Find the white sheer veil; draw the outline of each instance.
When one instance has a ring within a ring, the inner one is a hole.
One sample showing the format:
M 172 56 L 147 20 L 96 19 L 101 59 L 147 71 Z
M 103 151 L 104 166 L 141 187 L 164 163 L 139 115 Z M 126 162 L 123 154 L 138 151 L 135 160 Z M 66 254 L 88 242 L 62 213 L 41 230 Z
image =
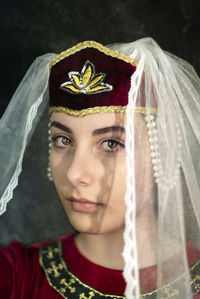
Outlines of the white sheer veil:
M 132 43 L 110 45 L 109 47 L 135 59 L 138 61 L 137 71 L 132 76 L 127 109 L 126 132 L 127 168 L 127 190 L 125 198 L 127 206 L 124 237 L 125 243 L 123 255 L 125 261 L 124 276 L 127 284 L 126 293 L 126 298 L 149 298 L 140 291 L 140 274 L 138 262 L 138 250 L 136 234 L 137 224 L 135 182 L 137 178 L 135 173 L 134 144 L 135 129 L 134 127 L 135 107 L 145 107 L 145 122 L 147 126 L 152 159 L 152 165 L 155 181 L 154 205 L 156 210 L 157 228 L 157 239 L 155 249 L 157 272 L 157 291 L 152 291 L 153 298 L 167 298 L 179 289 L 175 298 L 192 298 L 197 290 L 191 280 L 191 268 L 189 264 L 186 244 L 188 240 L 194 248 L 200 249 L 199 239 L 200 209 L 200 81 L 191 65 L 183 60 L 163 51 L 152 38 L 145 38 Z M 54 58 L 56 54 L 48 54 L 38 58 L 30 68 L 17 90 L 0 122 L 1 143 L 0 148 L 0 166 L 1 170 L 0 185 L 0 214 L 5 213 L 8 202 L 19 193 L 23 193 L 23 180 L 22 180 L 24 157 L 31 163 L 31 158 L 27 151 L 31 146 L 36 131 L 40 126 L 40 140 L 47 139 L 49 62 Z M 34 186 L 41 194 L 45 194 L 45 189 L 39 178 Z M 41 156 L 48 158 L 47 147 L 41 147 Z M 33 179 L 29 176 L 24 184 L 31 184 Z M 173 262 L 167 263 L 174 256 L 178 257 Z M 152 107 L 157 112 L 152 114 Z M 153 225 L 149 219 L 149 226 Z M 175 289 L 172 288 L 175 281 Z M 42 173 L 46 173 L 46 168 Z M 45 126 L 40 125 L 44 122 Z

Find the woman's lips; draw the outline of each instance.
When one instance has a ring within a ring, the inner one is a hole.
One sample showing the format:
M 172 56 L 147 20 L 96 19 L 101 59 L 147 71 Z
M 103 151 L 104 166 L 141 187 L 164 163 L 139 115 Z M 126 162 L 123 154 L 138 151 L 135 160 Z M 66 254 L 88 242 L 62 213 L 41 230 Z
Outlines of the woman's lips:
M 78 199 L 71 197 L 70 199 L 69 197 L 69 201 L 71 202 L 72 209 L 77 212 L 87 213 L 92 212 L 96 210 L 98 205 L 99 205 L 99 203 L 95 203 L 86 199 L 82 198 L 78 198 Z

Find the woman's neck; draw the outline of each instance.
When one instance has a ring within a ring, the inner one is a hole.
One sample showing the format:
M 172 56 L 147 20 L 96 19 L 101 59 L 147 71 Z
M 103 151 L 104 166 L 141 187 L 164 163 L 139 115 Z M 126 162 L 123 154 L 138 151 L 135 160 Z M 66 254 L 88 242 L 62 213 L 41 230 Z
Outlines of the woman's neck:
M 136 234 L 137 238 L 138 254 L 138 265 L 140 269 L 155 265 L 157 264 L 157 256 L 158 234 L 158 227 L 157 220 L 153 214 L 149 213 L 148 214 L 147 216 L 140 219 L 138 219 L 137 224 Z
M 80 233 L 75 237 L 75 241 L 78 248 L 81 253 L 87 258 L 91 261 L 102 266 L 113 269 L 117 269 L 119 270 L 123 269 L 124 263 L 121 253 L 123 249 L 124 244 L 123 239 L 123 230 L 120 232 L 115 232 L 103 234 L 96 234 L 94 235 L 90 234 Z
M 123 234 L 123 229 L 120 231 L 103 234 L 99 234 L 91 235 L 93 234 L 80 233 L 76 236 L 75 241 L 78 248 L 81 253 L 87 258 L 91 261 L 102 266 L 113 269 L 124 269 L 124 261 L 122 257 L 122 253 L 124 245 Z M 137 217 L 136 232 L 137 240 L 138 258 L 138 262 L 139 268 L 143 268 L 151 266 L 157 264 L 157 219 L 148 212 L 147 217 Z

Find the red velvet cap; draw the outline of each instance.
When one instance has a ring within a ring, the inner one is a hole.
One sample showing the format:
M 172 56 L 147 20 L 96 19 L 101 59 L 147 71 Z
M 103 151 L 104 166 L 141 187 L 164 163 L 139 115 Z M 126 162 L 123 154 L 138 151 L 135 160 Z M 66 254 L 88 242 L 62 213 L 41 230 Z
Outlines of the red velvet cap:
M 136 69 L 137 62 L 130 57 L 124 55 L 118 52 L 105 47 L 100 44 L 93 41 L 86 41 L 71 48 L 54 58 L 50 65 L 51 70 L 49 82 L 50 98 L 50 111 L 63 111 L 73 115 L 73 111 L 85 111 L 89 109 L 91 113 L 99 112 L 98 109 L 102 111 L 108 109 L 108 111 L 124 111 L 125 107 L 128 103 L 128 94 L 130 87 L 130 80 L 132 75 Z

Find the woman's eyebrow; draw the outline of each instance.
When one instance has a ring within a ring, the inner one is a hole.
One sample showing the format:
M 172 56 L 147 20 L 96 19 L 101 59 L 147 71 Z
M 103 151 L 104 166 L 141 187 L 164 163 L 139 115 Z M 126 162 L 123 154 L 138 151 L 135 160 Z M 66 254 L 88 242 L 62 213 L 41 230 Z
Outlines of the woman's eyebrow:
M 125 133 L 125 128 L 120 126 L 108 126 L 110 127 L 105 127 L 94 130 L 92 133 L 93 136 L 101 134 L 103 134 L 111 132 L 118 132 Z
M 72 130 L 68 127 L 64 125 L 59 122 L 55 121 L 53 121 L 50 125 L 51 128 L 53 126 L 60 129 L 68 133 L 72 134 Z
M 101 134 L 103 134 L 111 132 L 118 132 L 125 133 L 125 128 L 120 126 L 108 126 L 110 127 L 105 127 L 97 129 L 95 129 L 92 133 L 93 136 Z M 50 125 L 51 128 L 53 126 L 60 129 L 66 132 L 71 134 L 73 133 L 71 129 L 65 125 L 64 125 L 61 123 L 57 121 L 53 121 Z

